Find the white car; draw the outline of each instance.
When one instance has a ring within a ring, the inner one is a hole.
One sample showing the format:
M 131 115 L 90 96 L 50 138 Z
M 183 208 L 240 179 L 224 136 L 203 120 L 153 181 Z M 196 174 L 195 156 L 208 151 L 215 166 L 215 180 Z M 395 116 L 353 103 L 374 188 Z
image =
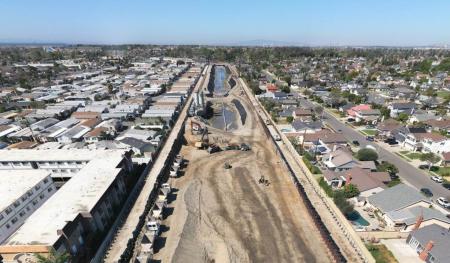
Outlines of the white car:
M 431 176 L 431 179 L 436 182 L 439 183 L 443 183 L 443 178 L 439 176 Z
M 443 197 L 439 197 L 436 201 L 437 201 L 437 203 L 443 207 L 448 209 L 449 207 L 450 209 L 450 204 L 448 200 L 447 199 Z

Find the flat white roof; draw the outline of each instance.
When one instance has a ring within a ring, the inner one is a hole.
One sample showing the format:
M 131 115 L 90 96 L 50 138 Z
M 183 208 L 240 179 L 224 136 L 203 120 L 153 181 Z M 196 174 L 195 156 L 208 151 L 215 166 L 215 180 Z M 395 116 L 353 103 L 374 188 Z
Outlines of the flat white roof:
M 56 231 L 62 229 L 66 226 L 67 222 L 73 221 L 80 212 L 90 212 L 113 182 L 121 169 L 116 167 L 123 159 L 123 154 L 126 150 L 96 150 L 96 158 L 90 162 L 66 183 L 35 212 L 30 216 L 20 228 L 3 243 L 3 245 L 20 245 L 33 244 L 52 245 L 60 238 Z
M 61 149 L 25 150 L 27 149 L 21 150 L 0 150 L 0 162 L 19 161 L 87 161 L 91 160 L 96 156 L 103 151 L 96 150 L 82 149 L 73 149 L 67 150 Z
M 51 174 L 45 170 L 0 170 L 0 212 L 5 209 L 15 201 L 21 197 L 45 178 Z

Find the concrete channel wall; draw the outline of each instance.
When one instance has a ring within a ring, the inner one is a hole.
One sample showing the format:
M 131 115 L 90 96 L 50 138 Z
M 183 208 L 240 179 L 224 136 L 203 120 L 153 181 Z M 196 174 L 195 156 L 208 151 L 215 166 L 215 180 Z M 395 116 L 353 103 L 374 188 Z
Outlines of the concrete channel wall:
M 303 179 L 297 174 L 286 159 L 279 145 L 275 140 L 271 134 L 270 136 L 271 140 L 276 146 L 277 152 L 279 152 L 282 157 L 284 163 L 290 172 L 293 179 L 299 189 L 299 194 L 304 195 L 300 192 L 305 192 L 305 196 L 301 196 L 308 201 L 306 202 L 307 206 L 311 205 L 313 207 L 316 214 L 312 214 L 314 221 L 320 221 L 319 225 L 321 224 L 325 226 L 327 230 L 329 236 L 333 237 L 333 242 L 327 244 L 334 255 L 335 253 L 333 246 L 350 246 L 359 259 L 358 261 L 371 263 L 376 261 L 367 249 L 348 221 L 343 215 L 334 203 L 325 193 L 304 163 L 301 157 L 284 134 L 280 132 L 271 119 L 268 113 L 257 99 L 251 93 L 243 80 L 239 77 L 239 81 L 244 90 L 257 111 L 263 124 L 265 122 L 260 115 L 259 109 L 264 112 L 266 118 L 270 121 L 281 138 L 284 145 L 289 151 L 300 168 L 303 175 Z M 331 225 L 332 222 L 323 223 L 323 215 L 318 207 L 323 204 L 332 217 L 334 222 L 343 236 L 344 236 L 348 244 L 336 244 L 337 238 L 334 237 L 336 231 L 335 227 Z M 305 182 L 313 189 L 315 195 L 319 196 L 321 203 L 311 202 L 311 194 L 304 190 Z M 267 127 L 263 125 L 268 133 Z M 346 253 L 342 253 L 341 255 L 346 255 Z M 340 260 L 337 254 L 337 260 Z M 318 228 L 322 231 L 321 227 Z
M 167 180 L 171 162 L 172 163 L 181 146 L 184 132 L 185 123 L 187 118 L 187 113 L 192 102 L 192 92 L 202 88 L 205 82 L 205 76 L 211 68 L 207 65 L 203 70 L 196 83 L 193 91 L 189 93 L 189 97 L 184 105 L 180 114 L 168 137 L 167 136 L 161 149 L 153 160 L 155 161 L 148 165 L 126 202 L 126 204 L 101 246 L 93 260 L 90 262 L 133 262 L 137 252 L 136 248 L 140 247 L 140 239 L 142 236 L 142 231 L 147 219 L 148 214 L 154 205 L 157 198 L 160 185 Z M 107 256 L 107 250 L 111 250 L 112 254 Z
M 154 182 L 154 186 L 150 194 L 146 205 L 144 211 L 140 217 L 139 223 L 133 232 L 136 237 L 134 241 L 133 248 L 130 254 L 130 262 L 135 262 L 135 260 L 140 251 L 141 245 L 141 241 L 145 231 L 145 226 L 148 221 L 148 217 L 155 205 L 158 196 L 158 192 L 161 184 L 167 181 L 171 165 L 181 148 L 185 129 L 185 124 L 188 116 L 187 112 L 192 104 L 192 92 L 199 90 L 203 87 L 205 79 L 203 73 L 207 72 L 209 67 L 207 66 L 202 72 L 193 91 L 189 94 L 189 98 L 184 106 L 182 111 L 170 135 L 170 136 L 174 136 L 173 141 L 169 141 L 168 147 L 170 147 L 168 152 L 165 157 L 164 164 L 158 169 L 156 179 Z

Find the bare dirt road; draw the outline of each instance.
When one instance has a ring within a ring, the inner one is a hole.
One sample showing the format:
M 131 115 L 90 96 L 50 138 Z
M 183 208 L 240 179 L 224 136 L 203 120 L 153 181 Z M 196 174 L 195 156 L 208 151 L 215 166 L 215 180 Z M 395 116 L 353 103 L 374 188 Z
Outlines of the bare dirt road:
M 238 87 L 223 101 L 229 102 L 233 99 L 240 100 L 247 113 L 245 124 L 236 121 L 237 128 L 226 132 L 218 129 L 210 128 L 210 139 L 219 142 L 249 143 L 252 149 L 246 152 L 235 150 L 209 154 L 204 150 L 198 150 L 189 144 L 182 148 L 182 153 L 189 162 L 184 175 L 171 181 L 172 186 L 177 189 L 175 200 L 170 203 L 172 213 L 162 222 L 166 227 L 155 247 L 154 260 L 164 262 L 329 262 L 333 261 L 295 187 L 281 161 L 262 129 L 246 98 L 241 95 Z M 269 181 L 269 185 L 258 183 L 261 175 Z M 223 168 L 226 161 L 233 167 L 227 169 Z M 191 131 L 186 125 L 186 134 Z M 238 120 L 240 114 L 234 111 Z M 185 136 L 191 144 L 190 136 Z

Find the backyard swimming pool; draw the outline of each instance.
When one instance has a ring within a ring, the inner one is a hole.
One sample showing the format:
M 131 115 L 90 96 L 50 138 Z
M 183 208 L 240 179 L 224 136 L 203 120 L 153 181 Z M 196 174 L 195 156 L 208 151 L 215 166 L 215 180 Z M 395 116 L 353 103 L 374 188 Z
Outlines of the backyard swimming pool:
M 351 214 L 347 215 L 347 219 L 351 221 L 354 225 L 364 226 L 368 226 L 370 225 L 368 221 L 363 218 L 357 211 L 355 211 Z

